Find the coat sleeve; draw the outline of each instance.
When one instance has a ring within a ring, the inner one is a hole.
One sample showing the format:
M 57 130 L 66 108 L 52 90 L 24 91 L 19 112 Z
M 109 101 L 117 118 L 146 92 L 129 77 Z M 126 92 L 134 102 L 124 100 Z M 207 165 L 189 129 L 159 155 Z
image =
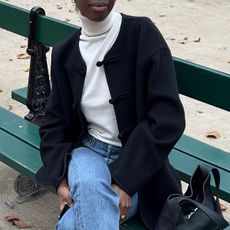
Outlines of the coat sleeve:
M 72 142 L 68 138 L 68 132 L 66 129 L 66 123 L 64 117 L 64 111 L 61 100 L 60 93 L 61 92 L 58 86 L 58 83 L 56 78 L 55 71 L 54 50 L 52 56 L 51 76 L 52 86 L 52 90 L 48 102 L 46 106 L 46 117 L 44 124 L 40 127 L 39 131 L 41 139 L 40 146 L 40 152 L 43 165 L 38 171 L 36 175 L 37 181 L 42 184 L 49 184 L 56 188 L 60 181 L 64 176 L 66 164 L 68 153 L 72 146 Z
M 139 122 L 129 137 L 119 157 L 114 162 L 109 165 L 113 181 L 126 191 L 131 196 L 142 188 L 149 180 L 155 176 L 168 156 L 173 147 L 182 134 L 185 126 L 184 111 L 179 98 L 176 81 L 176 77 L 172 57 L 169 48 L 160 48 L 151 56 L 151 66 L 149 70 L 148 77 L 145 119 Z

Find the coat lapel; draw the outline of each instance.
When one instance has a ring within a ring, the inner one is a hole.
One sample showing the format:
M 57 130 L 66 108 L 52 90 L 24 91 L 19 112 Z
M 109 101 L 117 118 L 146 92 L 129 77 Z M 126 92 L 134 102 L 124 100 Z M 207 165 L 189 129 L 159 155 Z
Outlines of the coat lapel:
M 70 84 L 70 87 L 72 91 L 73 98 L 74 104 L 73 106 L 75 107 L 79 105 L 81 100 L 82 92 L 84 84 L 85 77 L 87 68 L 85 63 L 81 55 L 79 47 L 80 29 L 76 37 L 76 44 L 77 44 L 72 51 L 72 53 L 70 56 L 70 58 L 66 66 L 68 76 Z

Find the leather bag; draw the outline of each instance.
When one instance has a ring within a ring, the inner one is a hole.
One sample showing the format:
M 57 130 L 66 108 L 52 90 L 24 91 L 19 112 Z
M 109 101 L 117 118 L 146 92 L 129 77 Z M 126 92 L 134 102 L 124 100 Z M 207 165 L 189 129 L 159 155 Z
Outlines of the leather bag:
M 218 169 L 211 167 L 207 165 L 199 165 L 192 176 L 187 190 L 184 195 L 176 194 L 170 195 L 166 201 L 154 230 L 216 230 L 225 229 L 229 224 L 224 218 L 220 209 L 219 199 L 218 195 L 220 182 L 220 175 Z M 216 197 L 214 197 L 210 184 L 212 174 L 214 177 L 216 193 Z

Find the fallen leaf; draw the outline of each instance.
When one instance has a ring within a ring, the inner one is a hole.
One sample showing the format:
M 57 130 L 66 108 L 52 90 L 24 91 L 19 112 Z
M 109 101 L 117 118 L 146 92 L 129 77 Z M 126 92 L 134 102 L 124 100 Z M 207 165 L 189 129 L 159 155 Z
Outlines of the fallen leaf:
M 26 45 L 21 45 L 20 48 L 26 48 Z
M 230 65 L 230 60 L 226 63 L 229 63 Z
M 2 88 L 1 90 L 0 88 L 0 92 L 3 92 Z
M 30 57 L 30 55 L 26 53 L 22 53 L 17 55 L 17 59 L 29 59 Z
M 21 219 L 14 215 L 8 215 L 10 216 L 5 216 L 6 221 L 7 221 L 13 225 L 14 225 L 19 228 L 22 229 L 31 227 L 27 224 Z
M 13 61 L 13 59 L 9 59 L 9 61 Z
M 201 41 L 201 38 L 200 37 L 198 38 L 193 39 L 193 41 L 197 43 Z
M 71 20 L 67 18 L 64 20 L 68 22 Z
M 186 37 L 184 37 L 184 39 L 177 42 L 180 44 L 186 44 L 188 42 L 188 38 Z
M 172 41 L 177 40 L 175 38 L 171 37 L 167 37 L 166 40 L 171 40 Z
M 178 41 L 179 44 L 186 44 L 188 42 L 184 40 L 181 41 Z
M 25 72 L 29 72 L 30 70 L 30 68 L 26 68 L 22 70 Z
M 221 204 L 220 203 L 220 208 L 222 212 L 227 211 L 227 207 L 225 205 Z
M 62 9 L 62 6 L 58 5 L 57 4 L 57 9 Z
M 221 137 L 221 135 L 216 131 L 210 131 L 212 132 L 208 132 L 206 135 L 206 137 L 217 139 Z
M 220 47 L 219 50 L 226 50 L 228 48 L 226 47 Z
M 162 14 L 163 15 L 159 15 L 159 17 L 166 17 L 166 15 Z
M 6 106 L 8 106 L 7 110 L 10 111 L 13 109 L 13 106 L 9 105 Z

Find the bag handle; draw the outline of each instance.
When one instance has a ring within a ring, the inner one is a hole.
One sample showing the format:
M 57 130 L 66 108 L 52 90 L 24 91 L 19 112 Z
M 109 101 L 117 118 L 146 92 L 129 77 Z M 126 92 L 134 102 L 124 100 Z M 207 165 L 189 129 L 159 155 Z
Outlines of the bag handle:
M 177 197 L 178 201 L 180 204 L 180 206 L 184 204 L 181 203 L 186 202 L 190 203 L 192 204 L 204 212 L 216 225 L 220 227 L 225 228 L 230 225 L 228 223 L 223 217 L 212 210 L 201 204 L 193 200 L 186 197 L 185 197 L 179 196 L 181 197 Z
M 211 177 L 211 173 L 213 175 L 215 184 L 216 196 L 216 203 L 218 207 L 220 205 L 219 200 L 219 195 L 220 179 L 220 174 L 218 169 L 213 167 L 209 165 L 206 165 L 202 164 L 201 166 L 200 164 L 200 169 L 203 173 L 207 174 L 207 179 L 209 178 L 209 174 Z
M 199 166 L 201 171 L 206 174 L 207 174 L 207 178 L 208 176 L 208 175 L 212 174 L 214 178 L 215 186 L 217 194 L 218 196 L 220 184 L 220 174 L 218 169 L 210 166 L 211 165 L 203 165 L 205 164 Z
M 187 190 L 185 193 L 185 196 L 190 196 L 187 194 L 192 194 L 193 192 L 193 186 L 192 181 L 195 176 L 198 172 L 196 171 L 200 170 L 203 175 L 204 178 L 206 178 L 204 182 L 205 183 L 213 174 L 215 184 L 216 196 L 216 201 L 219 205 L 219 195 L 220 179 L 220 175 L 218 169 L 213 167 L 209 165 L 207 165 L 201 164 L 203 165 L 198 165 L 192 177 L 191 178 L 188 189 Z

